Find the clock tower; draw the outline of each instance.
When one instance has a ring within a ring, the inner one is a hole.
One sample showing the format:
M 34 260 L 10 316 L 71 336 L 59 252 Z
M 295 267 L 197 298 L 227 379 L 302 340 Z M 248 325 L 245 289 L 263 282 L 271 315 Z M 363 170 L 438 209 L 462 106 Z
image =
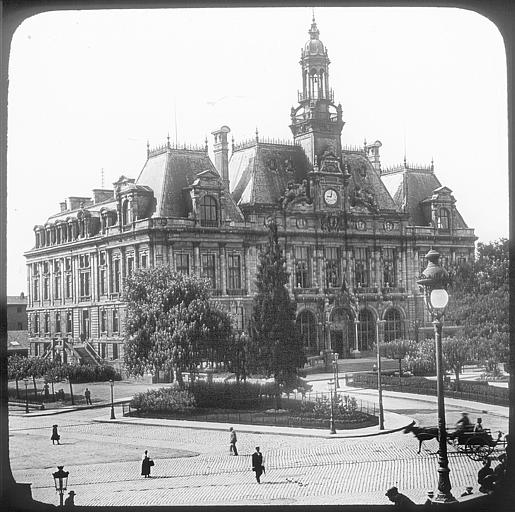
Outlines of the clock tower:
M 312 24 L 309 31 L 310 39 L 301 51 L 302 87 L 302 92 L 298 92 L 298 106 L 291 109 L 291 122 L 290 127 L 296 144 L 302 147 L 310 163 L 314 166 L 323 153 L 329 149 L 339 158 L 341 154 L 341 134 L 344 123 L 342 119 L 342 107 L 334 105 L 334 95 L 329 86 L 329 66 L 330 62 L 327 50 L 319 37 L 319 31 L 313 16 Z

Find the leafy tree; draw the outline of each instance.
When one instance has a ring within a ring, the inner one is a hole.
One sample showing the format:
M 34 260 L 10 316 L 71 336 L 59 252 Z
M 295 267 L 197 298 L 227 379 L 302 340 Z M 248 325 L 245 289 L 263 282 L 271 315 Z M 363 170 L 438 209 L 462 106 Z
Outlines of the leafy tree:
M 409 370 L 415 375 L 435 375 L 436 371 L 436 353 L 435 342 L 433 338 L 428 338 L 415 343 L 411 344 L 410 349 L 406 357 L 406 364 Z
M 409 354 L 413 354 L 416 349 L 413 341 L 409 340 L 392 340 L 392 341 L 379 344 L 380 352 L 381 356 L 391 359 L 397 359 L 399 366 L 399 380 L 402 376 L 402 360 L 406 358 Z
M 463 365 L 471 359 L 472 350 L 472 344 L 469 338 L 461 336 L 457 337 L 451 337 L 443 339 L 442 343 L 443 361 L 444 367 L 446 370 L 453 371 L 455 375 L 456 391 L 459 391 L 460 385 L 459 376 L 463 369 Z
M 234 372 L 236 377 L 236 381 L 240 383 L 240 380 L 246 381 L 247 372 L 246 368 L 247 362 L 246 363 L 249 340 L 249 336 L 244 332 L 234 332 L 229 339 L 230 346 L 228 351 L 231 355 L 227 365 L 229 371 Z
M 463 327 L 464 336 L 483 342 L 495 339 L 490 348 L 492 349 L 490 356 L 496 357 L 498 361 L 505 360 L 508 347 L 509 317 L 509 245 L 507 239 L 502 238 L 487 244 L 479 243 L 477 249 L 477 256 L 474 262 L 461 264 L 451 269 L 451 282 L 449 307 L 446 315 L 448 319 Z
M 301 339 L 296 329 L 295 318 L 296 304 L 290 298 L 286 285 L 288 281 L 288 274 L 281 248 L 278 241 L 277 224 L 272 220 L 268 226 L 269 230 L 268 241 L 265 250 L 260 253 L 256 279 L 257 291 L 253 301 L 253 319 L 251 339 L 249 345 L 249 370 L 274 377 L 277 388 L 277 407 L 280 407 L 280 387 L 295 385 L 298 368 L 306 362 Z
M 159 371 L 175 372 L 179 385 L 183 388 L 182 372 L 188 370 L 192 376 L 197 370 L 197 366 L 214 352 L 224 360 L 231 356 L 227 353 L 230 346 L 229 339 L 232 329 L 230 317 L 219 305 L 210 301 L 208 281 L 195 276 L 190 276 L 175 272 L 167 266 L 137 270 L 127 281 L 124 298 L 127 303 L 127 318 L 125 340 L 125 363 L 128 373 L 135 375 L 143 375 L 146 371 L 154 374 Z
M 30 365 L 30 361 L 27 357 L 23 357 L 17 354 L 8 357 L 8 380 L 15 380 L 16 388 L 16 395 L 18 399 L 20 398 L 19 387 L 19 381 L 27 377 L 28 377 L 28 370 Z

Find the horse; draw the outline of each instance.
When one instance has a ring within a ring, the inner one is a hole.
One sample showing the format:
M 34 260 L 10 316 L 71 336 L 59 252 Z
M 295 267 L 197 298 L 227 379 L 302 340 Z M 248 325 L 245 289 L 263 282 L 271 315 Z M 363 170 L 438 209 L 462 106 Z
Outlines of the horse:
M 417 427 L 412 423 L 406 427 L 403 431 L 405 434 L 411 432 L 415 435 L 419 442 L 419 448 L 417 453 L 420 454 L 421 450 L 422 442 L 436 438 L 438 440 L 439 436 L 438 435 L 438 427 Z

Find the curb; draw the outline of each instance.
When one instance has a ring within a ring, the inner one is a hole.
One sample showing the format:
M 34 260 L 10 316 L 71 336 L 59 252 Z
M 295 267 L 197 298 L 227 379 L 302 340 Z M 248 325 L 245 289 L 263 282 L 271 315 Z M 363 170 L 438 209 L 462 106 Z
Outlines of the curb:
M 276 432 L 263 429 L 258 429 L 248 428 L 252 425 L 244 424 L 226 423 L 221 426 L 221 421 L 214 424 L 207 422 L 200 422 L 196 425 L 192 425 L 190 420 L 160 420 L 173 422 L 173 424 L 153 423 L 150 421 L 130 421 L 119 419 L 112 420 L 101 418 L 91 420 L 100 423 L 107 423 L 130 424 L 145 426 L 150 426 L 167 428 L 171 427 L 184 428 L 195 430 L 227 431 L 230 425 L 238 425 L 238 432 L 256 434 L 314 438 L 335 439 L 370 437 L 389 434 L 403 430 L 409 425 L 413 425 L 415 422 L 411 417 L 405 417 L 408 423 L 399 427 L 392 429 L 387 429 L 380 431 L 369 432 L 352 434 L 352 433 L 339 434 L 315 433 L 312 431 L 303 433 L 298 431 L 292 432 L 282 431 Z M 182 425 L 177 423 L 183 421 L 189 421 L 190 423 Z M 299 429 L 301 427 L 293 427 Z

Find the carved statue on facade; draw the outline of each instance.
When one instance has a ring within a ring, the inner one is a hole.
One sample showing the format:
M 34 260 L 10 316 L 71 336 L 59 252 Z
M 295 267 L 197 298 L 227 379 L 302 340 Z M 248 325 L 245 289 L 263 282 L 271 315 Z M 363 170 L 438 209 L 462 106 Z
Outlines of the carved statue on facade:
M 283 208 L 286 208 L 289 204 L 304 203 L 310 204 L 311 200 L 308 195 L 307 186 L 307 180 L 303 180 L 302 183 L 297 183 L 289 182 L 285 191 L 283 195 L 279 199 L 281 203 Z
M 354 189 L 352 196 L 351 201 L 352 206 L 357 207 L 363 207 L 374 213 L 378 213 L 379 209 L 374 193 L 369 189 L 365 189 L 358 186 Z

